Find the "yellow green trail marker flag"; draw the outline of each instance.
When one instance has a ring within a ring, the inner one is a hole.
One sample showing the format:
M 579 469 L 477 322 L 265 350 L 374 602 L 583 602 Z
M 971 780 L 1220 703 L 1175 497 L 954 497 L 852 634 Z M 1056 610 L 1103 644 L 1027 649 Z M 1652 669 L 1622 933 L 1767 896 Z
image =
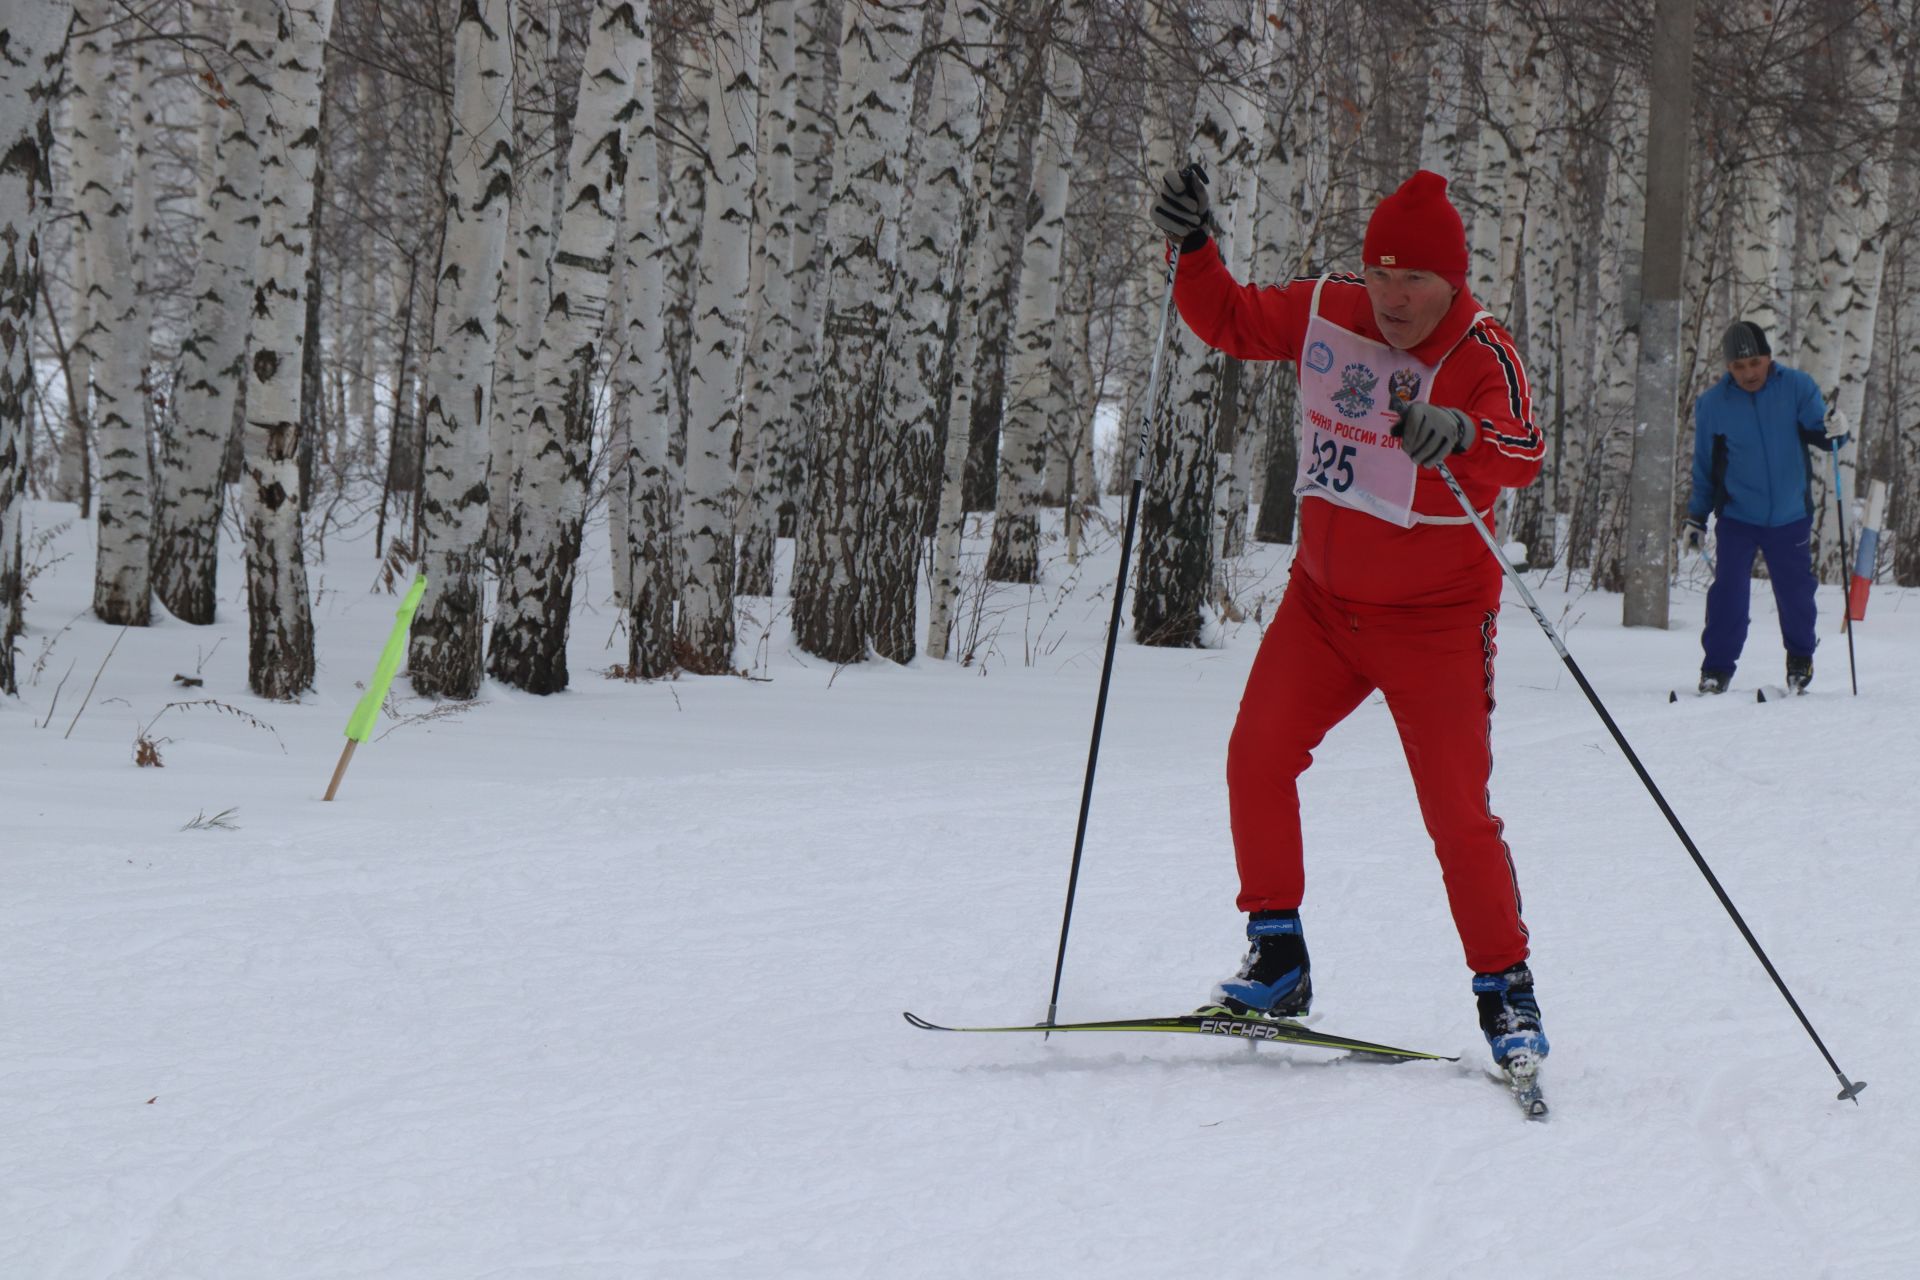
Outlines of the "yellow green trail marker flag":
M 412 619 L 427 587 L 427 578 L 423 574 L 416 577 L 398 611 L 395 624 L 376 666 L 374 673 L 348 722 L 346 729 L 347 742 L 324 797 L 328 802 L 333 799 L 356 745 L 369 739 L 387 692 L 405 654 Z

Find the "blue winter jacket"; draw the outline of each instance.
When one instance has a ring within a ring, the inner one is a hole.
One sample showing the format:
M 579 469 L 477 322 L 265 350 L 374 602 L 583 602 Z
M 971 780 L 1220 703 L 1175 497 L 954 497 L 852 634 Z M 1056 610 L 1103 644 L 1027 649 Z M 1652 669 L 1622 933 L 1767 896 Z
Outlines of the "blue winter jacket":
M 1812 515 L 1810 446 L 1826 448 L 1824 426 L 1826 411 L 1821 392 L 1811 375 L 1775 361 L 1759 392 L 1742 391 L 1729 373 L 1696 400 L 1695 437 L 1689 516 L 1704 522 L 1709 511 L 1753 525 L 1775 528 Z

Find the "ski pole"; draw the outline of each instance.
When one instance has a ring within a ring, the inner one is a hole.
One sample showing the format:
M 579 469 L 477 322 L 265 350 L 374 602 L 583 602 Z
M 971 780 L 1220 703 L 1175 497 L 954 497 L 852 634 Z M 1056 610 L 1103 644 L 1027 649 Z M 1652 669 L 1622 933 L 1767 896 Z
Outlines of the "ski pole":
M 1564 663 L 1738 929 L 1842 1085 L 1839 1100 L 1855 1100 L 1867 1082 L 1852 1082 L 1842 1071 L 1684 827 L 1573 658 L 1517 571 L 1512 567 L 1448 467 L 1442 462 L 1437 470 L 1555 648 Z
M 1166 290 L 1135 447 L 1131 487 L 1124 521 L 1117 581 L 1111 610 L 1066 895 L 1056 961 L 1045 1024 L 1054 1025 L 1079 871 L 1081 866 L 1102 729 L 1107 703 L 1131 552 L 1141 503 L 1156 395 L 1172 305 L 1174 280 L 1180 255 L 1180 247 L 1169 240 L 1166 252 Z
M 1845 585 L 1852 561 L 1849 553 L 1844 505 L 1840 490 L 1840 475 L 1838 465 L 1838 445 L 1834 444 L 1829 451 L 1841 549 L 1844 627 L 1847 640 L 1852 693 L 1857 697 L 1858 689 L 1853 636 L 1851 626 L 1851 605 Z

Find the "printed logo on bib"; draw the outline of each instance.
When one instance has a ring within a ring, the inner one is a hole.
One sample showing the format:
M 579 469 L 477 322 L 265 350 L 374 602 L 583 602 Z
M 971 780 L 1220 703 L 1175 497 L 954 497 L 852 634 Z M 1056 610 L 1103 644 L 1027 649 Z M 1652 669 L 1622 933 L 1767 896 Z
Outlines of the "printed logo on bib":
M 1389 382 L 1390 407 L 1397 411 L 1402 410 L 1415 401 L 1419 395 L 1422 383 L 1421 375 L 1411 370 L 1403 369 L 1394 372 L 1391 376 Z
M 1334 361 L 1332 349 L 1325 342 L 1313 342 L 1308 348 L 1305 364 L 1308 369 L 1316 373 L 1326 373 L 1331 369 Z
M 1375 402 L 1373 393 L 1378 384 L 1378 376 L 1365 363 L 1355 362 L 1346 365 L 1341 374 L 1341 388 L 1330 397 L 1342 414 L 1356 418 L 1364 416 L 1373 409 Z

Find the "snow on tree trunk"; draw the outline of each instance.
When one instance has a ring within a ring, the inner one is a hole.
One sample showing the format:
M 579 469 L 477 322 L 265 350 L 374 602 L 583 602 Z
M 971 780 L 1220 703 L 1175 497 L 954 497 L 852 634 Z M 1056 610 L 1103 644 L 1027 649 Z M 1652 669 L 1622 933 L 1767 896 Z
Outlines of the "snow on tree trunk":
M 986 570 L 990 580 L 1031 584 L 1039 580 L 1038 511 L 1046 478 L 1049 424 L 1046 413 L 1056 320 L 1061 307 L 1061 279 L 1069 188 L 1078 133 L 1083 71 L 1071 45 L 1079 40 L 1086 7 L 1070 0 L 1057 13 L 1061 38 L 1050 43 L 1048 72 L 1026 222 L 1007 382 L 1008 404 L 1001 437 L 994 529 Z
M 532 693 L 553 693 L 568 687 L 567 646 L 574 574 L 580 552 L 594 415 L 593 384 L 617 232 L 617 204 L 625 167 L 625 121 L 635 112 L 633 74 L 646 31 L 631 0 L 600 0 L 595 6 L 572 127 L 564 206 L 553 260 L 549 308 L 540 329 L 532 410 L 526 425 L 510 527 L 511 540 L 489 652 L 489 672 L 504 682 Z
M 216 155 L 217 177 L 210 185 L 192 291 L 193 305 L 176 375 L 174 403 L 160 440 L 153 565 L 154 589 L 168 610 L 181 620 L 202 626 L 214 622 L 218 533 L 224 498 L 223 470 L 243 381 L 252 286 L 261 246 L 262 153 L 269 102 L 269 62 L 277 29 L 273 0 L 237 0 L 227 46 L 232 69 L 216 100 L 225 103 Z
M 489 398 L 498 340 L 497 320 L 508 208 L 513 193 L 513 68 L 510 0 L 465 0 L 454 29 L 454 80 L 441 263 L 437 278 L 433 349 L 427 365 L 426 450 L 420 512 L 428 588 L 412 629 L 409 662 L 413 689 L 422 695 L 472 699 L 482 684 L 485 536 L 488 512 Z
M 76 97 L 72 151 L 81 229 L 99 269 L 92 288 L 93 322 L 86 339 L 99 358 L 95 368 L 98 420 L 94 431 L 99 462 L 93 612 L 107 623 L 146 626 L 151 617 L 151 491 L 145 421 L 145 362 L 149 309 L 136 284 L 131 253 L 129 203 L 121 180 L 123 123 L 114 106 L 113 14 L 109 0 L 80 0 L 76 5 L 72 76 Z
M 799 81 L 794 0 L 769 0 L 764 19 L 762 117 L 760 208 L 756 209 L 755 226 L 763 228 L 757 262 L 757 296 L 753 304 L 739 480 L 740 505 L 735 527 L 739 542 L 736 588 L 741 595 L 772 596 L 774 589 L 774 553 L 784 453 L 779 437 L 786 431 L 792 384 L 791 354 L 795 338 L 794 248 L 798 214 L 795 157 Z
M 707 152 L 711 166 L 696 270 L 682 541 L 687 577 L 681 596 L 680 634 L 684 642 L 684 665 L 697 672 L 717 674 L 732 670 L 736 630 L 733 604 L 735 563 L 733 458 L 740 428 L 739 399 L 745 345 L 751 318 L 748 314 L 757 136 L 761 13 L 756 4 L 734 0 L 714 0 L 704 55 L 710 59 Z
M 1914 0 L 1903 0 L 1887 9 L 1870 11 L 1845 34 L 1848 82 L 1861 94 L 1863 105 L 1876 127 L 1852 154 L 1844 156 L 1829 184 L 1819 274 L 1825 288 L 1816 290 L 1804 324 L 1798 362 L 1819 384 L 1830 413 L 1838 411 L 1852 427 L 1855 438 L 1840 454 L 1839 479 L 1842 501 L 1852 501 L 1854 472 L 1886 252 L 1891 153 L 1916 17 Z M 1821 581 L 1845 581 L 1833 487 L 1833 461 L 1816 453 L 1812 460 L 1815 566 Z
M 51 106 L 61 78 L 71 11 L 66 3 L 47 0 L 14 10 L 0 22 L 0 155 L 6 158 L 0 165 L 0 693 L 18 693 L 14 643 L 24 628 L 23 531 L 30 402 L 34 385 L 31 340 L 41 272 L 41 230 L 51 185 Z
M 975 152 L 983 122 L 983 79 L 969 62 L 994 38 L 995 18 L 988 6 L 975 0 L 945 0 L 942 16 L 942 42 L 952 47 L 937 62 L 925 115 L 927 128 L 917 141 L 912 204 L 901 254 L 901 294 L 880 431 L 880 454 L 900 458 L 905 484 L 889 493 L 887 505 L 877 514 L 874 614 L 875 648 L 883 655 L 903 662 L 916 652 L 916 569 L 927 500 L 939 481 L 930 479 L 948 397 L 939 394 L 953 358 L 951 324 L 962 264 L 956 261 L 957 243 L 973 202 Z
M 326 39 L 333 14 L 333 0 L 281 0 L 263 158 L 262 232 L 253 302 L 254 319 L 243 440 L 243 519 L 249 607 L 249 686 L 262 698 L 293 699 L 311 686 L 314 669 L 313 632 L 301 538 L 302 506 L 298 461 L 299 435 L 313 425 L 301 422 L 301 373 L 306 321 L 304 300 L 316 167 Z
M 846 4 L 843 14 L 836 137 L 837 149 L 826 241 L 829 301 L 818 380 L 810 407 L 812 450 L 794 574 L 793 635 L 803 651 L 837 663 L 864 659 L 871 639 L 867 513 L 891 488 L 906 481 L 899 460 L 874 457 L 874 430 L 884 394 L 885 355 L 898 250 L 898 227 L 912 103 L 912 54 L 917 50 L 923 13 L 919 5 Z
M 615 411 L 626 419 L 626 452 L 612 458 L 609 467 L 623 470 L 627 517 L 629 672 L 636 678 L 658 678 L 674 671 L 674 564 L 676 473 L 669 456 L 671 425 L 676 418 L 665 328 L 667 244 L 660 210 L 653 46 L 649 27 L 636 47 L 633 82 L 634 111 L 628 122 L 629 143 L 621 231 L 621 310 L 625 331 L 614 375 Z

